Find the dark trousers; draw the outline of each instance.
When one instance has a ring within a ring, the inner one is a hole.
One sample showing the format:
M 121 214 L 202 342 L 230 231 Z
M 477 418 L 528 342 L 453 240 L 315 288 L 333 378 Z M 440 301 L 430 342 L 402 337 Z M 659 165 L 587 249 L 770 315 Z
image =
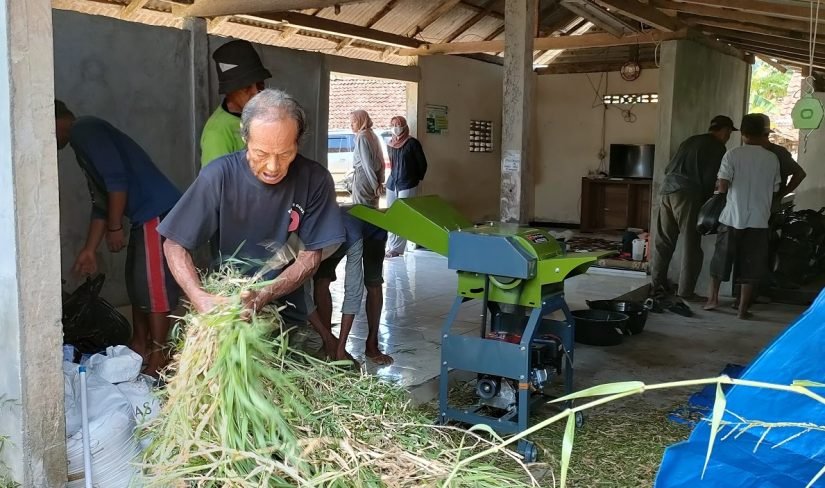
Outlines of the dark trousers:
M 678 290 L 678 295 L 685 297 L 693 294 L 702 267 L 704 255 L 701 246 L 701 236 L 696 230 L 698 215 L 700 209 L 704 202 L 702 198 L 687 192 L 676 192 L 662 196 L 656 227 L 656 233 L 654 243 L 654 254 L 651 268 L 651 272 L 654 289 L 666 286 L 668 270 L 680 235 L 683 241 L 683 248 Z

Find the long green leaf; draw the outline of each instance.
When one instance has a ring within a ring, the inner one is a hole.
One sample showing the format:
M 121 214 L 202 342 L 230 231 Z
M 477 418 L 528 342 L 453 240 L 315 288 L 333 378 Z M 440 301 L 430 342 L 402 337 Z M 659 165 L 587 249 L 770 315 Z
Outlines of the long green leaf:
M 561 468 L 561 474 L 560 487 L 563 488 L 566 486 L 567 476 L 569 466 L 572 452 L 575 434 L 575 413 L 569 410 L 568 418 L 562 445 Z
M 797 380 L 793 381 L 792 386 L 811 387 L 825 387 L 825 383 L 821 383 L 808 380 Z
M 610 395 L 630 392 L 633 391 L 643 392 L 645 384 L 639 381 L 628 381 L 626 382 L 618 382 L 595 386 L 555 399 L 550 403 L 554 403 L 589 397 Z
M 710 431 L 708 447 L 705 461 L 702 472 L 702 478 L 703 480 L 713 448 L 726 407 L 726 399 L 721 383 L 717 383 L 716 396 L 713 408 L 712 414 L 711 431 Z

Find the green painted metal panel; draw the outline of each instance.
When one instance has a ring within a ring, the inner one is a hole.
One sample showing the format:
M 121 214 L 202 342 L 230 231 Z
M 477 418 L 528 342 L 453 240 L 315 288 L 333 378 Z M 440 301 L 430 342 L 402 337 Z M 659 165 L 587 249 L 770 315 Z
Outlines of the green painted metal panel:
M 348 212 L 354 216 L 365 221 L 440 254 L 446 256 L 448 251 L 448 236 L 451 231 L 472 227 L 473 224 L 442 198 L 433 195 L 396 200 L 391 207 L 385 210 L 379 210 L 363 205 L 356 205 Z

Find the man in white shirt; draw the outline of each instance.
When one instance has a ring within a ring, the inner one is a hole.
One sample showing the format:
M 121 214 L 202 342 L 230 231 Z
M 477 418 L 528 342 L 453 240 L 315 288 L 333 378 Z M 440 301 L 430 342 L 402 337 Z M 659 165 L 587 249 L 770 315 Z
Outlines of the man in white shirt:
M 768 274 L 769 222 L 774 194 L 780 190 L 781 184 L 779 161 L 776 155 L 765 148 L 767 135 L 764 118 L 758 114 L 748 114 L 743 118 L 741 128 L 744 145 L 727 152 L 723 158 L 718 175 L 716 192 L 727 194 L 726 205 L 719 218 L 720 226 L 714 254 L 710 267 L 712 282 L 708 301 L 704 310 L 714 310 L 719 304 L 718 298 L 721 282 L 730 280 L 732 269 L 736 267 L 736 276 L 741 286 L 741 296 L 739 302 L 739 319 L 750 319 L 749 308 L 752 302 L 754 286 L 766 278 Z

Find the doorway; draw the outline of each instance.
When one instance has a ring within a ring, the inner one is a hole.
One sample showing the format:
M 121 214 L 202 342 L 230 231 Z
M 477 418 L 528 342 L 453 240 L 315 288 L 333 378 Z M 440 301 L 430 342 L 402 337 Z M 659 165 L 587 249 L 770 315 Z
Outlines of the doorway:
M 355 143 L 355 136 L 351 130 L 350 115 L 354 110 L 361 109 L 367 111 L 373 122 L 373 129 L 381 143 L 385 169 L 385 178 L 389 178 L 391 167 L 387 151 L 387 144 L 392 136 L 390 121 L 395 116 L 401 115 L 410 120 L 410 111 L 414 109 L 409 102 L 409 96 L 416 91 L 410 89 L 414 83 L 392 79 L 361 76 L 330 72 L 328 133 L 327 140 L 328 144 L 327 165 L 335 183 L 339 203 L 350 203 L 351 198 L 345 187 L 345 179 L 352 170 L 352 160 Z M 381 206 L 386 206 L 382 197 Z

